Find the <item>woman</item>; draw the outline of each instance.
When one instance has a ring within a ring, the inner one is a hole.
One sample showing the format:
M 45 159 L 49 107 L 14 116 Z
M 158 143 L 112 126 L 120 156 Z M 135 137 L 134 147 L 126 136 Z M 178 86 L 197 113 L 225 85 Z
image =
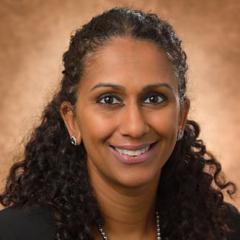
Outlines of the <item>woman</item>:
M 7 208 L 0 213 L 0 239 L 111 239 L 115 240 L 164 239 L 172 240 L 235 239 L 239 236 L 239 213 L 233 206 L 224 203 L 222 190 L 228 189 L 230 195 L 235 194 L 235 184 L 221 179 L 221 165 L 207 150 L 202 140 L 198 139 L 200 129 L 196 122 L 188 119 L 190 101 L 186 94 L 186 55 L 181 46 L 181 42 L 170 25 L 153 14 L 147 14 L 141 11 L 124 8 L 114 8 L 94 18 L 80 29 L 72 36 L 69 48 L 63 57 L 64 65 L 63 77 L 60 90 L 45 109 L 39 127 L 35 129 L 25 149 L 24 159 L 11 168 L 5 191 L 0 198 L 1 203 Z

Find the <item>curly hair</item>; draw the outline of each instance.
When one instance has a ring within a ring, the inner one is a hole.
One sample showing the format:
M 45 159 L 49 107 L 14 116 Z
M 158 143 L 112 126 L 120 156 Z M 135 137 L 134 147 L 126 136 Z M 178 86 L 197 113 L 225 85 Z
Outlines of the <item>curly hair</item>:
M 54 211 L 56 230 L 55 239 L 67 240 L 93 239 L 93 227 L 104 222 L 88 176 L 86 164 L 86 152 L 83 142 L 77 147 L 71 145 L 68 133 L 60 113 L 60 106 L 63 101 L 69 101 L 73 106 L 76 101 L 76 89 L 83 74 L 85 61 L 88 55 L 94 52 L 108 40 L 114 37 L 128 36 L 134 38 L 153 42 L 159 47 L 164 50 L 173 66 L 178 82 L 178 90 L 181 104 L 186 100 L 186 74 L 187 70 L 186 55 L 181 46 L 181 42 L 177 36 L 171 25 L 154 14 L 127 8 L 113 8 L 93 18 L 90 22 L 78 29 L 71 38 L 69 49 L 63 54 L 64 69 L 60 89 L 44 109 L 40 124 L 33 132 L 25 147 L 23 158 L 11 167 L 4 192 L 0 196 L 0 203 L 6 207 L 14 206 L 19 207 L 31 206 L 35 205 L 48 207 Z M 237 191 L 234 183 L 225 180 L 222 174 L 221 165 L 207 149 L 204 143 L 199 137 L 200 127 L 194 120 L 187 120 L 183 138 L 177 142 L 169 159 L 163 167 L 157 193 L 157 206 L 160 210 L 161 224 L 161 234 L 163 239 L 174 240 L 187 240 L 220 239 L 226 235 L 230 228 L 226 220 L 227 210 L 223 195 L 225 189 L 231 197 Z

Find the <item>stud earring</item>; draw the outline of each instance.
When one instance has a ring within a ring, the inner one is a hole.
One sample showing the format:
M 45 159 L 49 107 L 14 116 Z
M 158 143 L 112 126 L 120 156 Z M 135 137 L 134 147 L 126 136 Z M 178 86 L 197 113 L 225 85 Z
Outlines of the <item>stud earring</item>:
M 75 137 L 73 136 L 71 136 L 70 139 L 71 144 L 75 146 L 77 145 L 77 141 Z
M 177 136 L 177 141 L 181 140 L 182 139 L 184 134 L 184 130 L 183 129 L 179 129 Z

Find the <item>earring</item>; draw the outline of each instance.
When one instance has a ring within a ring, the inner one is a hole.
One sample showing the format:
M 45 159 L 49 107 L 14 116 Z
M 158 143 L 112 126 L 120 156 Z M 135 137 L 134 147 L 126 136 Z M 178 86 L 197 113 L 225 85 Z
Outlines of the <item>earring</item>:
M 177 135 L 177 141 L 181 140 L 182 139 L 184 134 L 184 130 L 180 128 Z
M 70 139 L 71 144 L 75 146 L 77 145 L 77 141 L 75 137 L 73 136 L 71 136 Z

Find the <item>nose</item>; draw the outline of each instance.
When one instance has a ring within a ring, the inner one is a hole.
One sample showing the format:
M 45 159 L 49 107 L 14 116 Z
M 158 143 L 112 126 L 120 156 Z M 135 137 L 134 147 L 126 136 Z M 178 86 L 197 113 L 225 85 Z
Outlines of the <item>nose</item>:
M 136 104 L 132 104 L 128 106 L 126 104 L 125 106 L 122 113 L 121 119 L 120 132 L 122 136 L 128 136 L 132 138 L 139 138 L 145 135 L 149 130 L 149 126 L 147 123 L 143 113 L 141 110 L 141 108 Z

